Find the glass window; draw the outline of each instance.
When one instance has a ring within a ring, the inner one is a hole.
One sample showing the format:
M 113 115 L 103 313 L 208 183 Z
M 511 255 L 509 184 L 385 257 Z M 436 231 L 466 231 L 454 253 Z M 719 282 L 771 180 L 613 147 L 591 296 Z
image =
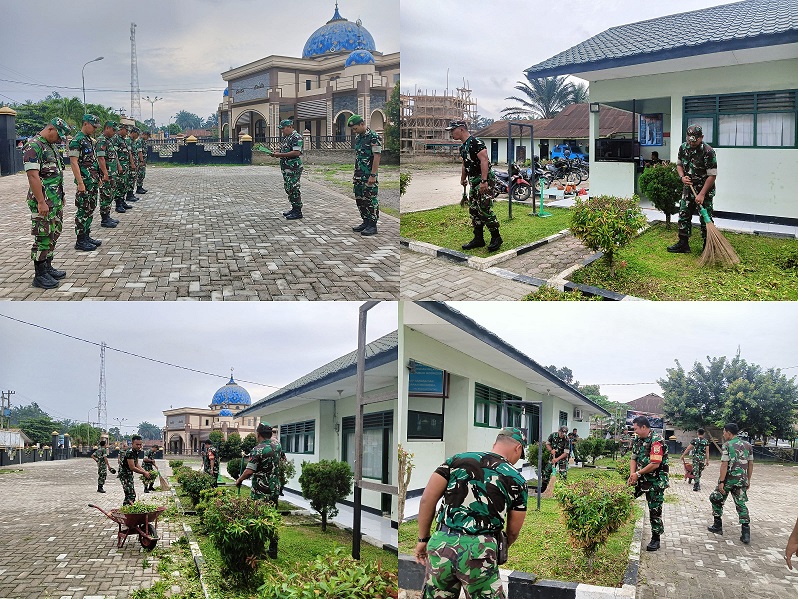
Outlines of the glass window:
M 315 419 L 309 421 L 299 422 L 280 425 L 280 442 L 285 453 L 293 453 L 310 454 L 314 453 L 315 439 Z
M 789 113 L 761 113 L 757 115 L 757 146 L 795 146 L 796 115 Z
M 502 411 L 504 400 L 520 400 L 520 397 L 487 386 L 479 383 L 475 383 L 475 411 L 474 424 L 478 426 L 501 428 L 506 425 L 502 423 Z M 521 407 L 511 406 L 508 411 L 508 419 L 512 420 L 513 416 L 509 410 L 517 410 L 520 412 Z M 518 419 L 520 420 L 520 413 Z
M 712 145 L 714 138 L 714 118 L 710 117 L 699 117 L 697 118 L 687 118 L 688 125 L 696 125 L 701 126 L 704 136 L 704 141 Z
M 559 411 L 559 426 L 567 426 L 568 424 L 568 413 L 564 411 Z
M 310 80 L 306 80 L 305 82 L 306 86 L 306 90 L 311 90 L 312 81 Z
M 719 115 L 719 135 L 718 140 L 720 146 L 753 146 L 753 140 L 754 114 L 741 114 L 739 115 Z

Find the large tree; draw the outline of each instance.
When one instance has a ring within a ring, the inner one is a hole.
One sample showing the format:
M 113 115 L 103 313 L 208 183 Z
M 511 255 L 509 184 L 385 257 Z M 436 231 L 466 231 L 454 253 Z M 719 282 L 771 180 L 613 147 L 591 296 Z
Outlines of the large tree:
M 175 122 L 182 130 L 193 129 L 199 129 L 202 125 L 202 118 L 193 113 L 190 113 L 184 110 L 182 110 L 176 114 Z
M 150 440 L 160 440 L 162 436 L 160 427 L 145 421 L 138 425 L 138 433 L 143 439 Z
M 67 432 L 67 430 L 63 429 L 62 423 L 52 420 L 49 415 L 24 418 L 18 424 L 19 428 L 35 443 L 39 443 L 43 445 L 50 445 L 52 438 L 52 432 L 56 431 L 60 433 Z
M 385 126 L 384 137 L 385 135 L 385 148 L 397 154 L 400 150 L 400 113 L 401 109 L 400 104 L 400 88 L 398 80 L 393 89 L 390 97 L 385 107 L 388 121 Z
M 515 89 L 521 92 L 523 96 L 512 96 L 505 99 L 517 101 L 521 105 L 505 107 L 502 111 L 506 116 L 513 118 L 538 118 L 549 119 L 554 117 L 564 108 L 573 102 L 574 92 L 574 86 L 566 80 L 566 76 L 537 78 L 527 76 L 527 82 L 519 81 Z
M 40 408 L 36 402 L 32 402 L 31 404 L 18 406 L 11 409 L 10 414 L 10 425 L 14 427 L 18 426 L 21 420 L 39 417 L 49 417 L 49 415 Z

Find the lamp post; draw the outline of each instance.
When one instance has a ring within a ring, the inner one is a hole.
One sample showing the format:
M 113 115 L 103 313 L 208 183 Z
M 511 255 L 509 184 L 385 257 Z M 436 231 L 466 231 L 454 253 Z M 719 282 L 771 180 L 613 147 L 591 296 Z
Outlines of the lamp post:
M 154 117 L 154 103 L 164 98 L 160 97 L 155 97 L 154 99 L 150 99 L 148 95 L 142 98 L 151 104 L 151 133 L 154 133 L 154 124 L 155 126 Z
M 114 418 L 118 425 L 119 436 L 123 438 L 124 436 L 121 430 L 122 426 L 122 424 L 126 418 Z M 117 439 L 118 441 L 122 439 Z
M 86 107 L 85 83 L 85 66 L 93 62 L 96 62 L 104 59 L 104 57 L 100 56 L 84 64 L 82 70 L 82 82 L 83 96 L 83 100 L 84 112 Z

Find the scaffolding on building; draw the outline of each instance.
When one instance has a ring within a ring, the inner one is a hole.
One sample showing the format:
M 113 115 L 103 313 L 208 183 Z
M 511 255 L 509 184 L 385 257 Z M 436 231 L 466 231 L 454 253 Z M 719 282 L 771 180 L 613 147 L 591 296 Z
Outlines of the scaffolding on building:
M 434 89 L 431 93 L 417 89 L 413 95 L 400 95 L 401 109 L 401 125 L 400 144 L 402 152 L 416 154 L 439 153 L 455 153 L 460 144 L 452 139 L 446 128 L 452 120 L 464 120 L 470 130 L 477 119 L 477 101 L 471 97 L 472 91 L 464 80 L 464 86 L 453 91 L 447 90 L 440 96 Z

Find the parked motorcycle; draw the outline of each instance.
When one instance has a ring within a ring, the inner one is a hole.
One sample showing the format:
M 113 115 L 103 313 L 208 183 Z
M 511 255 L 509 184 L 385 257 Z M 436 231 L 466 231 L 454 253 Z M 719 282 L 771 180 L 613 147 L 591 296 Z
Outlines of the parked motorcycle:
M 525 201 L 532 195 L 532 186 L 522 175 L 521 169 L 517 164 L 513 163 L 509 169 L 512 174 L 513 192 L 513 201 Z M 491 191 L 492 197 L 496 197 L 502 193 L 508 193 L 510 177 L 509 172 L 494 170 L 495 177 Z

